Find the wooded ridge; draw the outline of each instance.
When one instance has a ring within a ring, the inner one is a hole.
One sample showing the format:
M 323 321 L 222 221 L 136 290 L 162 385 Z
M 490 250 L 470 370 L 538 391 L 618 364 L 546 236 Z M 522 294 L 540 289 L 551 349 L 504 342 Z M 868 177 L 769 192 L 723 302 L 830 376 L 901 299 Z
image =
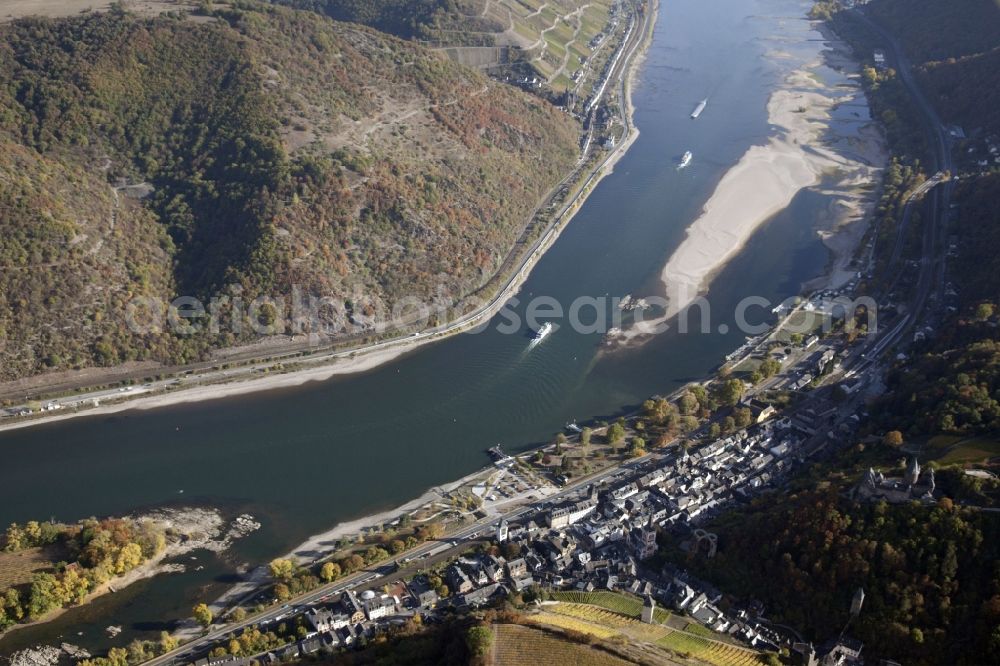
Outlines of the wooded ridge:
M 0 28 L 0 380 L 56 369 L 114 365 L 138 359 L 183 364 L 250 338 L 228 326 L 184 338 L 160 331 L 137 336 L 127 326 L 123 313 L 137 295 L 169 300 L 180 294 L 202 298 L 239 293 L 246 302 L 261 294 L 288 294 L 291 286 L 345 302 L 348 316 L 363 319 L 369 312 L 350 308 L 359 293 L 388 311 L 404 295 L 426 300 L 443 293 L 456 300 L 480 287 L 497 271 L 544 194 L 567 174 L 577 157 L 578 125 L 547 103 L 446 60 L 419 46 L 358 25 L 335 22 L 316 13 L 248 1 L 195 14 L 175 13 L 145 19 L 119 10 L 64 19 L 21 19 Z

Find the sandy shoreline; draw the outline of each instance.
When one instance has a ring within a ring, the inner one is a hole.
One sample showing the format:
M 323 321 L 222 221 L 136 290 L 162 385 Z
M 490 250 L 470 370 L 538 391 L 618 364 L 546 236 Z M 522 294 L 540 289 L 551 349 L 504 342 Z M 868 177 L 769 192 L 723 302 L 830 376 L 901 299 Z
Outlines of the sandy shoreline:
M 0 424 L 0 432 L 67 420 L 78 417 L 108 415 L 130 410 L 145 410 L 243 395 L 250 393 L 295 387 L 311 382 L 324 381 L 336 376 L 359 373 L 374 369 L 422 346 L 466 331 L 486 321 L 502 309 L 509 299 L 516 295 L 534 267 L 559 236 L 585 202 L 598 183 L 613 172 L 614 167 L 640 134 L 633 121 L 634 108 L 631 98 L 634 76 L 645 56 L 658 15 L 658 2 L 653 2 L 646 33 L 627 57 L 623 77 L 625 114 L 628 119 L 628 133 L 602 162 L 598 164 L 580 188 L 578 198 L 566 207 L 546 235 L 542 237 L 536 250 L 528 255 L 524 263 L 511 277 L 505 288 L 482 310 L 451 324 L 446 328 L 415 339 L 408 337 L 382 343 L 374 350 L 349 350 L 312 359 L 295 359 L 299 363 L 316 363 L 315 367 L 225 383 L 209 384 L 115 402 L 81 410 L 65 411 L 41 417 Z
M 74 411 L 65 411 L 41 418 L 24 420 L 0 425 L 0 432 L 67 420 L 79 417 L 108 415 L 131 410 L 141 411 L 163 407 L 230 397 L 251 393 L 300 386 L 309 382 L 326 380 L 335 376 L 365 372 L 398 358 L 431 340 L 408 343 L 402 340 L 397 347 L 353 354 L 315 367 L 297 370 L 281 374 L 277 373 L 250 379 L 223 384 L 209 384 L 187 388 L 167 393 L 158 393 L 151 395 Z
M 739 253 L 758 228 L 789 205 L 802 190 L 824 185 L 821 192 L 835 197 L 815 231 L 833 255 L 827 273 L 805 285 L 812 288 L 843 285 L 853 277 L 849 262 L 865 229 L 869 210 L 875 201 L 871 192 L 888 157 L 880 133 L 871 122 L 857 130 L 857 137 L 844 137 L 835 126 L 834 111 L 841 105 L 865 100 L 856 76 L 858 66 L 844 55 L 842 44 L 827 36 L 829 42 L 821 60 L 803 64 L 787 75 L 783 84 L 768 100 L 768 122 L 778 130 L 764 145 L 753 145 L 721 179 L 698 217 L 688 229 L 687 235 L 668 260 L 660 275 L 667 303 L 666 313 L 624 330 L 609 342 L 618 348 L 647 341 L 671 319 L 705 293 L 720 270 Z M 821 85 L 813 74 L 822 64 L 838 71 L 850 70 L 854 75 L 846 85 L 835 86 Z
M 336 542 L 340 539 L 360 534 L 363 530 L 394 520 L 404 514 L 410 513 L 427 504 L 441 498 L 449 492 L 485 473 L 489 468 L 482 468 L 455 481 L 430 488 L 416 498 L 390 509 L 339 523 L 332 528 L 321 533 L 311 536 L 285 556 L 302 564 L 307 564 L 336 551 Z
M 858 189 L 874 182 L 886 158 L 879 136 L 869 136 L 864 156 L 850 154 L 824 142 L 823 137 L 831 128 L 831 113 L 835 106 L 851 101 L 861 95 L 860 86 L 844 93 L 827 88 L 820 92 L 810 91 L 817 86 L 810 74 L 819 63 L 814 63 L 793 72 L 787 77 L 784 88 L 773 93 L 768 104 L 768 120 L 780 130 L 765 146 L 752 146 L 735 167 L 724 176 L 699 217 L 690 228 L 686 239 L 671 257 L 661 273 L 672 315 L 689 304 L 706 289 L 713 276 L 738 252 L 757 229 L 774 215 L 787 207 L 800 190 L 819 185 L 827 175 L 837 180 L 824 192 L 839 197 L 842 210 L 832 229 L 816 231 L 836 250 L 841 247 L 832 243 L 836 230 L 860 215 Z

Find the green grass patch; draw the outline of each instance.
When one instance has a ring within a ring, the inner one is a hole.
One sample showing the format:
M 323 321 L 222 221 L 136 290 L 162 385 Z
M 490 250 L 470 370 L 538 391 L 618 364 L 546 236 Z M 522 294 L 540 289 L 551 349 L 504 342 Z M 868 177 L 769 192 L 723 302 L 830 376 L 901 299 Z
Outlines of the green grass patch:
M 961 441 L 952 445 L 942 457 L 937 459 L 938 463 L 946 465 L 951 464 L 960 464 L 970 462 L 975 462 L 994 457 L 1000 456 L 1000 441 L 986 438 L 974 438 Z

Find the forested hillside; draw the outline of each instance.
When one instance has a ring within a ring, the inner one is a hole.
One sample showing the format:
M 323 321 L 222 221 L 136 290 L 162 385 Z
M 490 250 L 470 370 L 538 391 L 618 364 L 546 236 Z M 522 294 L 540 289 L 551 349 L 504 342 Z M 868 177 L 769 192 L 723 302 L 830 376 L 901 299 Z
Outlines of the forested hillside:
M 763 601 L 769 618 L 792 626 L 817 643 L 838 635 L 848 623 L 851 600 L 858 586 L 864 588 L 866 597 L 862 615 L 849 626 L 848 634 L 864 641 L 865 663 L 876 663 L 879 658 L 891 658 L 901 663 L 921 665 L 990 663 L 986 656 L 1000 653 L 1000 522 L 990 515 L 957 507 L 949 499 L 936 506 L 851 502 L 840 495 L 847 488 L 830 485 L 825 488 L 761 499 L 748 508 L 733 511 L 711 529 L 719 534 L 719 552 L 713 560 L 674 556 L 687 567 L 719 584 L 727 593 Z
M 910 358 L 897 364 L 889 376 L 889 391 L 875 409 L 875 419 L 884 428 L 900 429 L 910 436 L 1000 434 L 1000 332 L 997 327 L 996 307 L 1000 300 L 1000 278 L 992 250 L 1000 240 L 1000 174 L 965 173 L 955 189 L 952 233 L 955 255 L 949 262 L 949 277 L 955 288 L 951 311 L 925 341 L 915 346 Z M 873 0 L 863 10 L 896 36 L 916 68 L 918 81 L 944 122 L 961 124 L 976 141 L 955 143 L 956 158 L 961 163 L 965 150 L 1000 129 L 1000 8 L 991 0 L 963 0 L 953 3 L 939 3 L 928 0 Z M 920 127 L 904 96 L 898 94 L 899 83 L 896 75 L 867 69 L 875 78 L 873 102 L 883 116 L 894 151 L 903 156 L 921 153 Z M 861 38 L 868 51 L 878 45 L 878 38 Z M 857 27 L 848 20 L 842 21 L 850 32 Z
M 955 235 L 958 241 L 958 254 L 952 269 L 960 307 L 917 351 L 913 358 L 898 365 L 888 378 L 890 388 L 876 415 L 886 427 L 899 428 L 913 435 L 945 433 L 968 435 L 1000 434 L 1000 332 L 997 325 L 997 305 L 1000 301 L 1000 273 L 997 269 L 994 249 L 1000 244 L 1000 174 L 965 180 L 956 190 Z
M 52 369 L 118 364 L 130 360 L 186 361 L 249 338 L 247 326 L 180 338 L 162 331 L 135 336 L 125 324 L 126 304 L 139 295 L 171 299 L 179 293 L 207 299 L 219 294 L 287 296 L 294 283 L 308 293 L 348 301 L 362 294 L 370 300 L 360 316 L 391 307 L 405 295 L 425 300 L 442 293 L 452 300 L 477 289 L 495 273 L 540 199 L 574 164 L 578 132 L 573 122 L 547 104 L 404 42 L 361 26 L 338 23 L 310 12 L 244 2 L 191 17 L 180 13 L 145 19 L 119 11 L 60 20 L 26 19 L 0 26 L 0 357 L 0 380 Z
M 917 68 L 918 78 L 945 122 L 957 123 L 971 131 L 1000 132 L 1000 60 L 1000 8 L 994 0 L 956 0 L 945 2 L 934 0 L 875 0 L 866 6 L 866 12 L 896 35 Z
M 337 20 L 364 24 L 385 32 L 405 38 L 423 38 L 437 20 L 458 12 L 458 0 L 271 0 L 277 4 L 320 12 Z

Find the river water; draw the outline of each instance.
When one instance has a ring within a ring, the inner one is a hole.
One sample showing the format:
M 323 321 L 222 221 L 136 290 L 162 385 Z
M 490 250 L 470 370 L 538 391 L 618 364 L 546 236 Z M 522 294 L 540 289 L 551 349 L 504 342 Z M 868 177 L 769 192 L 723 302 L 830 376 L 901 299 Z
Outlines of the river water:
M 159 505 L 210 504 L 228 512 L 249 511 L 264 523 L 261 531 L 238 543 L 224 559 L 199 552 L 201 570 L 147 580 L 42 626 L 17 632 L 0 644 L 0 653 L 55 638 L 98 649 L 108 644 L 103 627 L 120 623 L 126 630 L 113 644 L 158 631 L 170 620 L 188 615 L 194 602 L 211 598 L 238 563 L 266 561 L 340 521 L 397 505 L 438 484 L 453 480 L 488 464 L 485 448 L 501 442 L 508 451 L 524 450 L 549 439 L 569 421 L 611 416 L 711 372 L 745 338 L 733 324 L 734 306 L 745 295 L 760 295 L 775 303 L 798 292 L 801 283 L 822 272 L 829 256 L 812 229 L 815 218 L 830 205 L 829 197 L 810 189 L 758 231 L 739 256 L 718 274 L 708 295 L 714 326 L 728 324 L 729 334 L 664 334 L 634 352 L 599 354 L 601 334 L 579 334 L 564 325 L 529 352 L 526 333 L 502 334 L 494 328 L 441 341 L 371 372 L 280 391 L 161 409 L 87 418 L 1 434 L 0 525 L 16 520 L 119 515 Z M 567 304 L 576 297 L 655 292 L 661 269 L 725 171 L 753 144 L 763 143 L 773 130 L 767 123 L 766 101 L 793 63 L 819 55 L 822 39 L 802 18 L 811 3 L 793 0 L 663 0 L 652 43 L 638 72 L 633 97 L 640 137 L 609 177 L 603 180 L 525 284 L 519 300 L 544 294 Z M 709 105 L 698 120 L 688 118 L 697 101 L 709 97 Z M 689 167 L 678 172 L 675 165 L 686 149 L 696 156 Z

